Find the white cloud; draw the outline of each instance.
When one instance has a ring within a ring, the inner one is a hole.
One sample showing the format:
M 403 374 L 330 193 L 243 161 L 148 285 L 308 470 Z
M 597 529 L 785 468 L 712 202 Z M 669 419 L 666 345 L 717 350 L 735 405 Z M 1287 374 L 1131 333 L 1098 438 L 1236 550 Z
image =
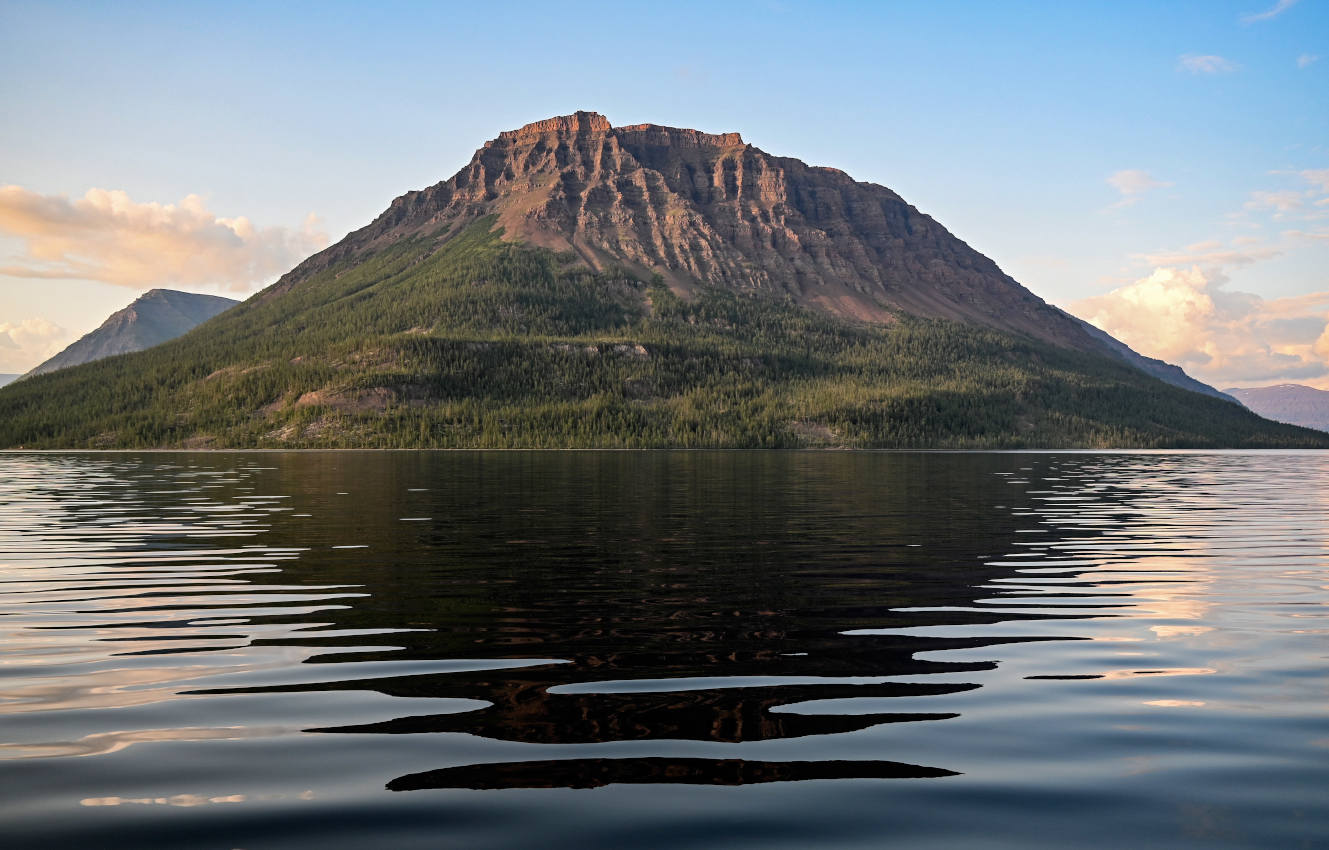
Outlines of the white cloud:
M 1121 170 L 1110 176 L 1106 181 L 1124 195 L 1137 195 L 1154 188 L 1169 186 L 1173 184 L 1157 180 L 1143 170 Z
M 1313 169 L 1311 170 L 1303 170 L 1298 173 L 1303 179 L 1323 192 L 1329 193 L 1329 169 Z
M 1296 4 L 1300 0 L 1277 0 L 1274 6 L 1263 12 L 1244 15 L 1241 19 L 1243 23 L 1252 23 L 1271 19 L 1281 14 L 1289 9 Z
M 1320 59 L 1321 57 L 1315 54 L 1301 54 L 1296 61 L 1297 67 L 1300 69 L 1305 69 Z
M 1143 170 L 1129 169 L 1118 171 L 1106 178 L 1106 182 L 1121 194 L 1121 199 L 1111 206 L 1117 208 L 1133 205 L 1146 193 L 1154 189 L 1174 185 L 1170 183 L 1158 180 Z
M 1223 275 L 1192 268 L 1158 267 L 1148 276 L 1103 295 L 1076 302 L 1070 310 L 1146 355 L 1176 363 L 1206 382 L 1221 387 L 1275 381 L 1326 382 L 1329 378 L 1329 291 L 1268 301 L 1254 294 L 1225 291 Z
M 30 318 L 15 322 L 0 322 L 0 373 L 23 373 L 57 353 L 68 345 L 70 333 L 65 329 L 43 318 Z
M 1245 208 L 1251 210 L 1274 210 L 1277 218 L 1296 211 L 1304 207 L 1305 199 L 1301 192 L 1285 190 L 1283 191 L 1255 191 L 1251 192 L 1250 200 L 1245 204 Z
M 84 279 L 141 289 L 177 285 L 209 285 L 240 291 L 278 275 L 327 243 L 327 235 L 318 231 L 318 220 L 311 214 L 300 229 L 254 226 L 247 217 L 223 218 L 209 211 L 200 196 L 189 195 L 178 204 L 136 203 L 123 191 L 91 189 L 80 199 L 38 194 L 16 185 L 0 186 L 0 232 L 25 241 L 26 253 L 18 263 L 0 268 L 0 274 L 31 279 Z
M 1183 54 L 1178 61 L 1178 68 L 1197 74 L 1215 74 L 1235 71 L 1239 66 L 1227 59 L 1217 55 Z

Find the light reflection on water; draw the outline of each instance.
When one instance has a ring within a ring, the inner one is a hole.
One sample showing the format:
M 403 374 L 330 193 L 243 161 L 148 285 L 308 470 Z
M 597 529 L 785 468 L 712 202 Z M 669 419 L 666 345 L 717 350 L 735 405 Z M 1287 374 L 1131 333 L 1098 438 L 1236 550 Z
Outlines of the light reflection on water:
M 605 846 L 1066 846 L 1315 846 L 1329 831 L 1329 716 L 1325 635 L 1329 633 L 1329 458 L 1315 453 L 1071 454 L 558 453 L 0 454 L 0 785 L 7 801 L 0 825 L 17 846 Z

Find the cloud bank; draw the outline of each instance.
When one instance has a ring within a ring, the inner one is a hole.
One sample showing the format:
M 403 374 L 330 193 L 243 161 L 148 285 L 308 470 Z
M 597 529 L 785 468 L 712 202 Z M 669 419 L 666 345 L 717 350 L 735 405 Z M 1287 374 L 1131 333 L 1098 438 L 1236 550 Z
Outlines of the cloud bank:
M 1180 365 L 1193 375 L 1219 388 L 1287 381 L 1329 386 L 1329 291 L 1268 301 L 1254 294 L 1225 291 L 1225 276 L 1193 266 L 1186 268 L 1158 267 L 1148 276 L 1101 296 L 1085 299 L 1071 305 L 1070 311 L 1125 342 L 1140 353 Z
M 286 271 L 302 259 L 327 244 L 327 235 L 317 230 L 317 219 L 311 214 L 298 231 L 282 227 L 255 227 L 246 217 L 222 218 L 209 211 L 200 196 L 190 194 L 177 204 L 138 203 L 122 191 L 93 188 L 78 199 L 36 193 L 16 185 L 0 186 L 0 233 L 22 239 L 27 249 L 16 264 L 0 266 L 1 275 L 33 279 L 83 279 L 146 290 L 158 286 L 206 285 L 240 292 Z

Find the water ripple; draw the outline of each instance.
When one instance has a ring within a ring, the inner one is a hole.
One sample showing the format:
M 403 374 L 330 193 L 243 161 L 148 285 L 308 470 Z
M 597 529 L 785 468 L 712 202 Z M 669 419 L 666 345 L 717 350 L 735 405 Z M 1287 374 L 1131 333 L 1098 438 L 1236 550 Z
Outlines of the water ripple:
M 1329 830 L 1320 791 L 1328 783 L 1325 637 L 1329 628 L 1329 460 L 1317 454 L 1252 453 L 870 454 L 621 453 L 587 454 L 126 454 L 0 454 L 0 776 L 13 807 L 2 821 L 18 845 L 197 846 L 363 846 L 381 832 L 403 847 L 442 839 L 466 846 L 673 846 L 681 834 L 704 846 L 872 846 L 884 834 L 918 845 L 954 846 L 984 822 L 1010 846 L 1137 844 L 1293 847 Z

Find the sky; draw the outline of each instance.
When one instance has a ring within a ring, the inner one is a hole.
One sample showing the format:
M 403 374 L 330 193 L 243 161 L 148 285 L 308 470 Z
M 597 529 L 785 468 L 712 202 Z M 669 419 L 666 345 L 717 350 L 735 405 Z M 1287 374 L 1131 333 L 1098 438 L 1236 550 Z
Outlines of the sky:
M 891 187 L 1045 299 L 1093 322 L 1146 355 L 1162 357 L 1219 388 L 1296 382 L 1329 389 L 1329 0 L 1203 0 L 1199 2 L 901 2 L 451 3 L 0 2 L 0 373 L 27 371 L 154 286 L 247 298 L 308 255 L 372 220 L 395 196 L 447 179 L 498 132 L 580 109 L 601 112 L 614 124 L 653 123 L 741 134 L 752 145 Z

